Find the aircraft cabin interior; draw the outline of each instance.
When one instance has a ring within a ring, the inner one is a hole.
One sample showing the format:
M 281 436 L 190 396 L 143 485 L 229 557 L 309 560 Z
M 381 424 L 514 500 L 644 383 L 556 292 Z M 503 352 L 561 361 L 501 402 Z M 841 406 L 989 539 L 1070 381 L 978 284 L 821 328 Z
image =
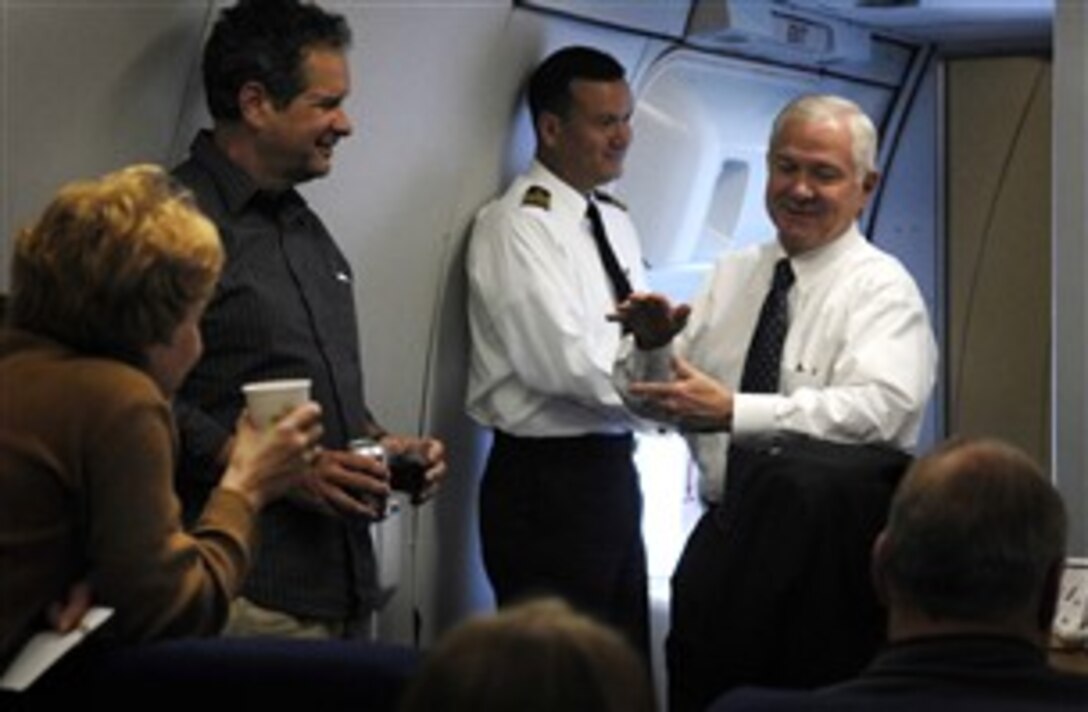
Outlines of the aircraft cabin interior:
M 355 132 L 339 146 L 332 175 L 302 188 L 353 266 L 368 401 L 382 422 L 396 431 L 435 434 L 446 442 L 451 470 L 440 496 L 421 508 L 405 502 L 376 528 L 381 580 L 390 595 L 372 630 L 376 639 L 426 646 L 457 621 L 495 606 L 481 563 L 477 527 L 477 487 L 491 435 L 464 414 L 468 343 L 463 262 L 473 215 L 531 161 L 534 140 L 520 88 L 529 71 L 544 55 L 569 43 L 600 47 L 624 63 L 634 96 L 633 141 L 622 176 L 610 190 L 627 204 L 640 233 L 650 286 L 682 302 L 694 296 L 720 251 L 775 238 L 764 208 L 765 150 L 772 117 L 790 98 L 806 92 L 838 92 L 867 110 L 879 130 L 881 183 L 860 222 L 865 235 L 904 263 L 920 287 L 938 337 L 941 369 L 918 447 L 922 451 L 952 433 L 986 433 L 1013 440 L 1047 467 L 1070 509 L 1070 555 L 1088 556 L 1088 150 L 1088 5 L 1076 0 L 724 0 L 597 2 L 590 0 L 328 1 L 352 26 L 350 113 Z M 222 0 L 0 0 L 0 292 L 7 291 L 13 237 L 64 183 L 142 161 L 174 166 L 185 156 L 195 131 L 210 124 L 200 80 L 200 51 Z M 662 430 L 640 435 L 637 458 L 645 502 L 643 529 L 649 561 L 655 642 L 661 643 L 667 623 L 669 574 L 699 510 L 693 463 L 679 434 Z

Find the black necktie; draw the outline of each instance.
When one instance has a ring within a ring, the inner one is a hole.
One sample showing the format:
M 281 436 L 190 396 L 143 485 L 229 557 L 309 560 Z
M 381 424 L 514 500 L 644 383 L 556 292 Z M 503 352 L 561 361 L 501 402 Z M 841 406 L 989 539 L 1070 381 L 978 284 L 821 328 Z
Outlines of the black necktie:
M 759 393 L 773 393 L 778 391 L 782 349 L 788 326 L 788 292 L 794 281 L 794 276 L 789 260 L 783 257 L 776 264 L 771 287 L 765 299 L 747 351 L 740 387 L 740 392 Z
M 781 356 L 788 325 L 788 293 L 794 281 L 794 275 L 788 259 L 782 258 L 776 263 L 772 283 L 763 303 L 747 352 L 739 391 L 750 393 L 774 393 L 778 391 L 781 366 Z M 731 442 L 727 457 L 726 503 L 731 512 L 745 486 L 753 460 L 753 451 L 742 445 L 735 445 Z M 718 515 L 727 521 L 731 518 L 724 510 Z
M 586 214 L 590 222 L 592 232 L 599 255 L 612 286 L 612 290 L 617 302 L 622 302 L 631 294 L 632 290 L 629 280 L 621 268 L 611 247 L 598 209 L 594 202 L 590 200 L 587 207 Z

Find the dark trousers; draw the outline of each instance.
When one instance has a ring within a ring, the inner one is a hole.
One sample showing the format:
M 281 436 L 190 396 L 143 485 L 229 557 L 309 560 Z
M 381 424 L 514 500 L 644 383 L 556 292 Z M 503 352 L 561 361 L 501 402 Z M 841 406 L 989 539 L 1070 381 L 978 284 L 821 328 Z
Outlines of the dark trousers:
M 480 525 L 484 565 L 500 606 L 535 595 L 560 595 L 575 607 L 620 629 L 649 662 L 648 589 L 645 552 L 641 532 L 642 497 L 632 456 L 634 439 L 630 435 L 547 438 L 522 438 L 497 432 L 483 477 L 480 496 Z
M 885 615 L 872 587 L 868 569 L 872 543 L 883 525 L 892 492 L 910 457 L 884 448 L 850 446 L 800 439 L 752 454 L 747 472 L 731 475 L 724 505 L 707 511 L 693 530 L 672 578 L 671 627 L 666 644 L 670 712 L 702 711 L 722 692 L 737 686 L 816 687 L 858 674 L 884 641 Z

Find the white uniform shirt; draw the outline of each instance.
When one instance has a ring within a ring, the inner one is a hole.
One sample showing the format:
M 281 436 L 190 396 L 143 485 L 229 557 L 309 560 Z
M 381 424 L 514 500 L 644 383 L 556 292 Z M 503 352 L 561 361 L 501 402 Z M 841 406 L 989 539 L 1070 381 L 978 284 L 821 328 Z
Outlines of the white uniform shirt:
M 476 218 L 468 248 L 466 267 L 469 287 L 468 313 L 472 344 L 466 411 L 478 422 L 519 436 L 567 436 L 631 431 L 636 422 L 624 406 L 611 381 L 612 366 L 620 340 L 620 326 L 605 319 L 615 308 L 614 296 L 585 215 L 588 199 L 535 161 L 528 173 L 517 178 L 503 196 L 483 207 Z M 636 232 L 625 210 L 610 201 L 596 200 L 612 247 L 634 290 L 645 289 L 645 276 Z M 532 197 L 525 196 L 535 186 Z
M 908 450 L 915 445 L 936 374 L 937 351 L 925 305 L 913 279 L 899 261 L 870 244 L 854 226 L 831 244 L 791 259 L 796 280 L 789 294 L 789 328 L 783 350 L 779 394 L 735 394 L 732 438 L 755 438 L 789 432 L 845 443 L 886 443 Z M 670 345 L 654 351 L 640 351 L 626 338 L 614 371 L 618 389 L 625 390 L 627 382 L 669 378 L 669 358 L 674 351 L 732 389 L 739 385 L 747 348 L 771 281 L 775 262 L 786 254 L 776 241 L 726 255 L 719 260 L 703 291 L 693 304 L 688 326 Z M 689 442 L 701 469 L 700 492 L 706 500 L 719 501 L 723 490 L 729 434 L 689 435 Z

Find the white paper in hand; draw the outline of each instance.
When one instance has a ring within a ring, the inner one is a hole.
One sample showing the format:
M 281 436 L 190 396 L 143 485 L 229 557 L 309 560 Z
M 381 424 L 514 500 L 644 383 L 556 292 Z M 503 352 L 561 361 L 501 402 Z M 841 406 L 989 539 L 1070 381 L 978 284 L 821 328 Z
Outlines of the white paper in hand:
M 114 612 L 112 608 L 95 607 L 88 610 L 76 628 L 65 634 L 49 631 L 40 632 L 31 638 L 0 677 L 0 688 L 15 691 L 21 691 L 25 689 L 58 660 L 79 643 L 91 632 L 107 621 Z

